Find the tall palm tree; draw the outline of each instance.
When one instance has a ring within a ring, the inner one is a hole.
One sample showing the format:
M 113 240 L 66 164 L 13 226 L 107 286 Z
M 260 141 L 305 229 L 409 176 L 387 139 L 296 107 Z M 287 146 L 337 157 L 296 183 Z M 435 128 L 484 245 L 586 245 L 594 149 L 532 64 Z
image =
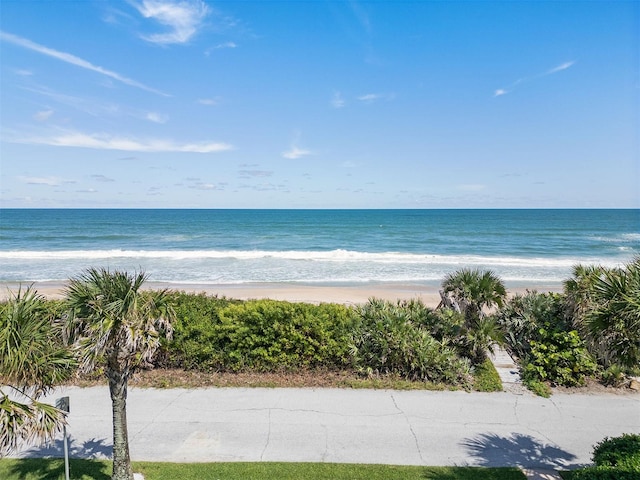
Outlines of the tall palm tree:
M 54 316 L 52 312 L 47 310 L 45 298 L 29 287 L 25 290 L 19 289 L 16 294 L 10 294 L 9 300 L 0 307 L 0 385 L 9 386 L 0 388 L 0 456 L 13 450 L 19 443 L 29 443 L 36 440 L 51 440 L 65 422 L 65 413 L 52 406 L 38 401 L 39 397 L 49 391 L 57 384 L 71 377 L 75 370 L 76 364 L 71 351 L 63 345 L 60 325 L 53 320 Z
M 102 365 L 108 381 L 112 403 L 113 433 L 113 480 L 132 480 L 126 417 L 126 404 L 128 380 L 137 369 L 147 365 L 160 345 L 161 336 L 171 337 L 172 331 L 171 323 L 175 316 L 166 291 L 143 291 L 142 287 L 147 277 L 141 272 L 130 274 L 125 272 L 91 268 L 79 276 L 70 280 L 65 293 L 70 310 L 67 328 L 68 341 L 76 345 L 82 371 L 91 371 L 98 365 Z

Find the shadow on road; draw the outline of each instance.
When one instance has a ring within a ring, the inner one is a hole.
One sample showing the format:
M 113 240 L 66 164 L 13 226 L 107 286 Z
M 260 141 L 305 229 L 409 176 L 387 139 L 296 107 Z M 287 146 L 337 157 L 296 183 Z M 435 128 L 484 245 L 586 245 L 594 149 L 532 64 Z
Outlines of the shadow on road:
M 528 468 L 553 469 L 571 469 L 583 466 L 571 462 L 578 457 L 554 445 L 546 444 L 531 436 L 518 433 L 505 437 L 494 434 L 481 434 L 471 439 L 464 439 L 461 443 L 468 451 L 469 455 L 477 459 L 477 464 L 482 466 L 495 467 L 510 466 Z
M 112 455 L 112 445 L 104 439 L 93 439 L 80 443 L 71 437 L 68 444 L 70 458 L 97 459 L 110 459 Z M 58 439 L 53 442 L 40 446 L 30 448 L 24 451 L 19 456 L 23 458 L 30 457 L 36 457 L 40 458 L 44 457 L 63 458 L 64 454 L 63 439 Z

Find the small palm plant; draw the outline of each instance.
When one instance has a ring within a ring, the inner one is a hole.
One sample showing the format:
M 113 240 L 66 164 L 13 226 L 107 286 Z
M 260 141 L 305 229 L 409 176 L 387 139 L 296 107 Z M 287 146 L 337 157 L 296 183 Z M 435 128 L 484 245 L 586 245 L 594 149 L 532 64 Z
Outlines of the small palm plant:
M 501 307 L 506 297 L 506 289 L 501 279 L 491 271 L 481 271 L 477 269 L 468 269 L 464 268 L 446 276 L 442 283 L 443 293 L 451 296 L 467 319 L 474 319 L 484 317 L 484 308 L 491 308 L 495 306 Z
M 132 374 L 139 368 L 147 366 L 160 345 L 161 336 L 171 337 L 172 331 L 172 322 L 175 316 L 166 291 L 143 291 L 142 287 L 147 277 L 144 273 L 129 274 L 125 272 L 91 268 L 78 277 L 70 280 L 66 292 L 66 296 L 70 311 L 67 328 L 68 341 L 74 345 L 78 353 L 81 371 L 90 372 L 98 365 L 102 366 L 108 381 L 112 402 L 113 433 L 113 480 L 133 480 L 130 461 L 126 414 L 127 384 Z
M 507 295 L 505 286 L 499 277 L 491 271 L 481 271 L 477 269 L 462 269 L 446 276 L 442 283 L 442 290 L 441 295 L 443 299 L 441 305 L 450 306 L 464 314 L 466 331 L 465 342 L 470 356 L 477 364 L 486 358 L 486 351 L 493 352 L 494 343 L 501 343 L 503 336 L 494 318 L 486 316 L 485 310 L 496 306 L 501 307 Z
M 624 268 L 607 270 L 595 280 L 593 291 L 593 298 L 597 307 L 592 310 L 586 315 L 585 322 L 591 339 L 597 339 L 602 360 L 606 366 L 618 364 L 631 369 L 640 369 L 640 256 Z
M 39 440 L 44 441 L 52 439 L 65 422 L 65 413 L 50 405 L 39 401 L 40 397 L 48 392 L 57 384 L 70 378 L 75 371 L 76 363 L 70 350 L 62 344 L 60 325 L 54 319 L 54 315 L 46 309 L 45 298 L 29 287 L 11 295 L 8 301 L 0 307 L 0 387 L 0 408 L 0 456 L 13 450 L 21 443 L 29 443 Z

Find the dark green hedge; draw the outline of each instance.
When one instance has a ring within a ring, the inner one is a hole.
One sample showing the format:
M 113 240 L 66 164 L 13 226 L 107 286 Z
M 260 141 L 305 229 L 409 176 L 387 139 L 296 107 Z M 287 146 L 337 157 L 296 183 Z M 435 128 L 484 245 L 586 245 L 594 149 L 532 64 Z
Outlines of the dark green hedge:
M 168 365 L 187 369 L 240 371 L 246 369 L 265 371 L 320 367 L 331 368 L 341 368 L 349 363 L 349 336 L 355 317 L 353 310 L 343 305 L 329 304 L 318 305 L 269 300 L 234 301 L 222 298 L 180 293 L 174 295 L 177 321 L 175 325 L 174 340 L 166 345 L 166 361 Z

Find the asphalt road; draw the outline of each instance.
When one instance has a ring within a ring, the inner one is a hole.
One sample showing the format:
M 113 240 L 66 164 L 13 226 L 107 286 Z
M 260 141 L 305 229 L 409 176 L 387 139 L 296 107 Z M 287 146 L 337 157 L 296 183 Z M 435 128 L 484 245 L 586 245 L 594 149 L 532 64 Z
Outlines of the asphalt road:
M 129 392 L 128 409 L 130 447 L 133 460 L 186 462 L 243 461 L 282 461 L 372 463 L 419 465 L 452 465 L 519 466 L 527 468 L 568 468 L 589 463 L 593 445 L 607 436 L 640 432 L 640 394 L 556 394 L 547 400 L 530 394 L 328 389 L 262 389 L 226 388 L 157 390 L 131 388 Z M 69 395 L 71 407 L 68 432 L 72 438 L 71 453 L 79 457 L 105 457 L 111 454 L 112 425 L 110 396 L 106 387 L 80 388 L 73 387 L 56 391 L 49 397 L 52 403 L 57 396 Z M 62 441 L 57 441 L 53 446 L 25 449 L 20 456 L 62 455 Z

